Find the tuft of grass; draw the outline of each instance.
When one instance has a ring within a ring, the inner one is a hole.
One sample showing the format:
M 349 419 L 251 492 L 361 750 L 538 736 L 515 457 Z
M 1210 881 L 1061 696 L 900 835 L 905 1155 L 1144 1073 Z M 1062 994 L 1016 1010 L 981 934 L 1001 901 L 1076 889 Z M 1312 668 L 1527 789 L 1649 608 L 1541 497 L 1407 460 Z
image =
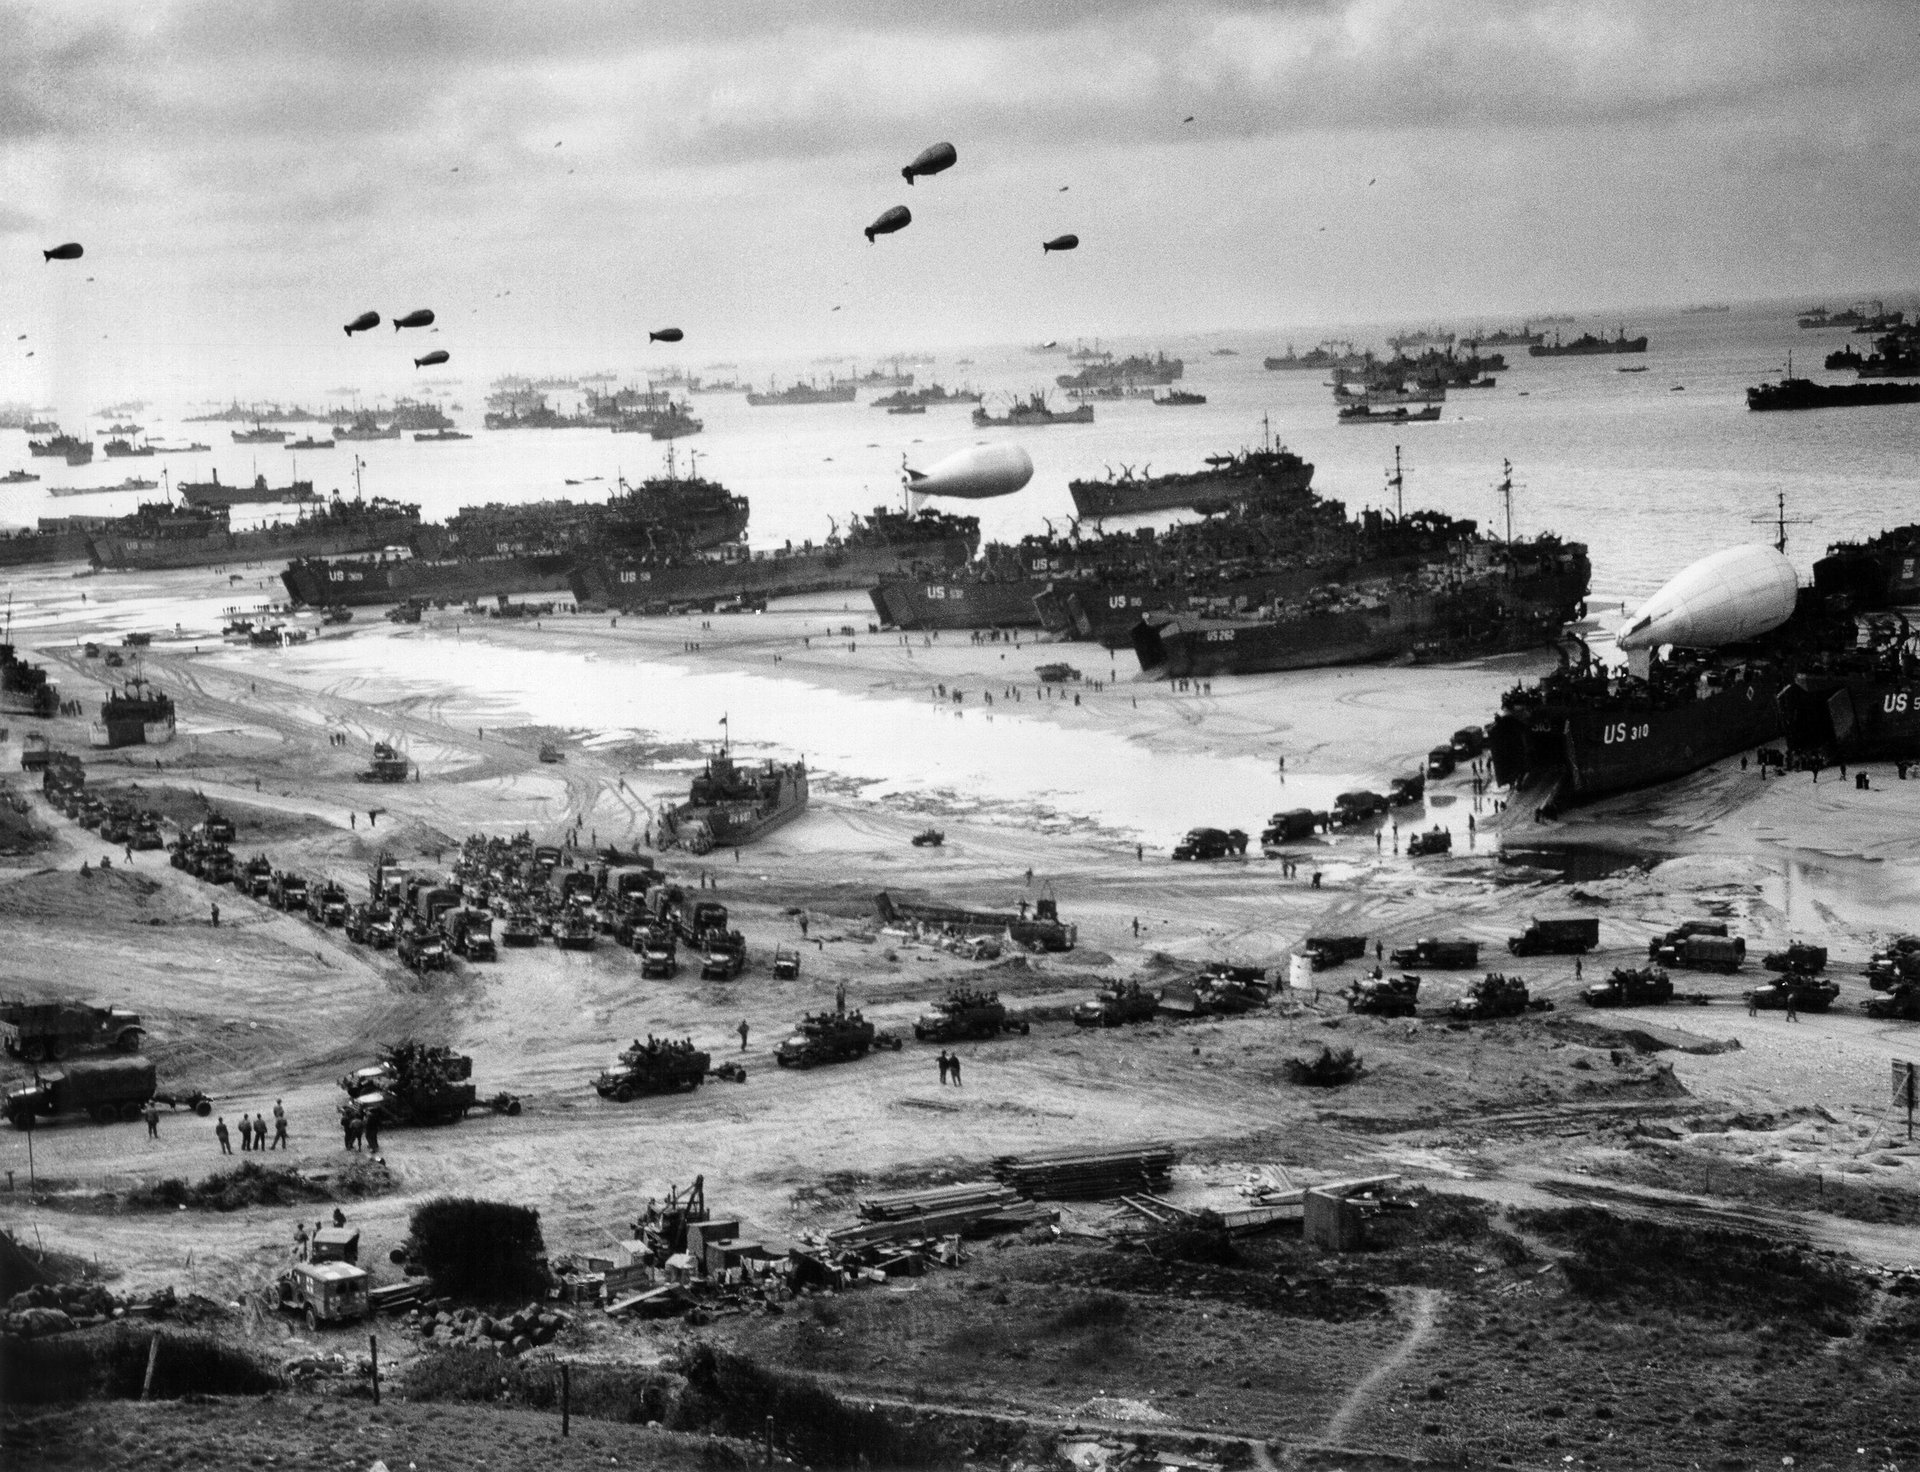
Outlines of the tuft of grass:
M 1130 1312 L 1129 1301 L 1117 1294 L 1098 1291 L 1076 1299 L 1051 1316 L 1045 1326 L 1049 1332 L 1068 1333 L 1086 1329 L 1115 1327 L 1126 1321 Z
M 1364 1070 L 1364 1062 L 1349 1045 L 1336 1048 L 1323 1044 L 1316 1056 L 1305 1058 L 1289 1058 L 1282 1063 L 1283 1075 L 1288 1082 L 1301 1086 L 1329 1088 L 1342 1086 L 1356 1080 Z

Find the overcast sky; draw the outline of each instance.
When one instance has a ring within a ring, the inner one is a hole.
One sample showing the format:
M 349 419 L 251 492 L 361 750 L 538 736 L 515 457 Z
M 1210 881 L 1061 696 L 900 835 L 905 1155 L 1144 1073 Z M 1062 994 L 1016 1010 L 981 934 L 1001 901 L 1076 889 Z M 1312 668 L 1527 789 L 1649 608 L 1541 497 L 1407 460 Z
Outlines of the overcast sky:
M 1848 4 L 1610 0 L 1335 0 L 1331 3 L 818 3 L 248 0 L 114 4 L 0 4 L 0 316 L 8 350 L 0 397 L 34 392 L 32 375 L 58 371 L 16 337 L 90 339 L 100 361 L 287 362 L 361 310 L 433 305 L 464 366 L 560 351 L 580 365 L 632 361 L 635 335 L 668 323 L 686 328 L 694 362 L 773 348 L 796 353 L 1355 320 L 1495 319 L 1548 310 L 1783 296 L 1817 299 L 1920 286 L 1920 9 L 1910 0 Z M 957 145 L 959 166 L 908 189 L 899 167 L 939 139 Z M 860 228 L 896 203 L 913 209 L 912 226 L 869 247 Z M 39 250 L 71 238 L 87 245 L 83 262 L 43 265 Z M 1076 254 L 1042 256 L 1040 241 L 1069 230 L 1084 242 Z

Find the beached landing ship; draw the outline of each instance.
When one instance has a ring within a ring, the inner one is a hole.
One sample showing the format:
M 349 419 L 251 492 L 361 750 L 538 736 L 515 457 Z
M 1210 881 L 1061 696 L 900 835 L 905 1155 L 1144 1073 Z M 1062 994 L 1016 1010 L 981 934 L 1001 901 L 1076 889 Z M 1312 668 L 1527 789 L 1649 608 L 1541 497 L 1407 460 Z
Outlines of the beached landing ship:
M 152 686 L 143 677 L 135 676 L 126 681 L 123 689 L 111 691 L 102 704 L 99 717 L 89 724 L 89 742 L 93 747 L 111 749 L 134 745 L 159 745 L 170 741 L 175 733 L 176 720 L 174 703 L 170 697 Z
M 269 559 L 327 557 L 370 551 L 406 542 L 420 524 L 418 508 L 381 499 L 345 501 L 338 497 L 292 521 L 236 532 L 230 528 L 228 507 L 188 508 L 162 504 L 141 506 L 135 514 L 106 523 L 90 535 L 91 556 L 96 566 L 114 570 L 144 570 L 230 564 Z
M 1129 468 L 1119 477 L 1101 481 L 1071 480 L 1068 487 L 1078 513 L 1091 517 L 1116 516 L 1170 509 L 1193 509 L 1208 513 L 1242 505 L 1255 507 L 1272 499 L 1294 496 L 1309 489 L 1315 467 L 1282 445 L 1274 446 L 1269 438 L 1259 450 L 1244 449 L 1237 454 L 1208 456 L 1205 470 L 1167 475 L 1134 477 Z
M 759 768 L 743 768 L 734 762 L 725 744 L 693 781 L 688 802 L 670 809 L 660 821 L 659 847 L 679 846 L 698 856 L 719 848 L 743 844 L 798 816 L 807 806 L 810 791 L 804 762 L 780 764 L 770 759 Z

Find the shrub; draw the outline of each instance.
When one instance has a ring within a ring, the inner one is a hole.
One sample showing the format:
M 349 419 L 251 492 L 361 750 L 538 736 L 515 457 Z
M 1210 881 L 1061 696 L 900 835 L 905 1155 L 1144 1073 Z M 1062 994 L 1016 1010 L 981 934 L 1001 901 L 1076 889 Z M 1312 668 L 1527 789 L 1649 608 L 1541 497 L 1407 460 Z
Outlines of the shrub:
M 137 1398 L 141 1392 L 153 1335 L 161 1336 L 152 1394 L 162 1399 L 191 1394 L 263 1394 L 281 1386 L 281 1376 L 250 1354 L 208 1333 L 121 1323 L 106 1328 L 29 1340 L 0 1339 L 0 1400 L 14 1405 L 102 1398 Z
M 193 1186 L 176 1177 L 132 1189 L 124 1199 L 128 1210 L 176 1210 L 182 1207 L 227 1212 L 260 1206 L 277 1207 L 332 1200 L 332 1192 L 288 1167 L 264 1166 L 249 1160 L 230 1170 L 212 1173 Z
M 520 1298 L 544 1292 L 548 1279 L 538 1211 L 523 1206 L 475 1199 L 442 1197 L 425 1202 L 412 1213 L 410 1228 L 412 1256 L 443 1293 L 489 1299 Z
M 1242 1257 L 1222 1223 L 1216 1222 L 1198 1222 L 1171 1225 L 1148 1232 L 1143 1241 L 1150 1255 L 1158 1258 L 1211 1266 L 1232 1266 L 1241 1263 Z
M 1089 1328 L 1114 1326 L 1124 1321 L 1129 1313 L 1129 1302 L 1119 1294 L 1096 1292 L 1070 1303 L 1052 1316 L 1047 1327 L 1055 1332 L 1068 1332 Z
M 1310 1087 L 1337 1087 L 1351 1082 L 1363 1072 L 1364 1064 L 1351 1047 L 1333 1048 L 1323 1044 L 1316 1057 L 1287 1059 L 1283 1065 L 1283 1075 L 1289 1083 Z

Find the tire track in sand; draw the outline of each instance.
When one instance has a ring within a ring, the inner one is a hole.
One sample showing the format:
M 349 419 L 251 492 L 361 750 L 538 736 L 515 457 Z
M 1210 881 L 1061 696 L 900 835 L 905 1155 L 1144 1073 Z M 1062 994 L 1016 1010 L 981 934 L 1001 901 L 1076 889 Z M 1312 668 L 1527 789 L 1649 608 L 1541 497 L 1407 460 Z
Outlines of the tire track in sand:
M 1410 1330 L 1396 1348 L 1355 1385 L 1327 1423 L 1319 1438 L 1321 1445 L 1341 1446 L 1354 1421 L 1378 1387 L 1399 1371 L 1433 1333 L 1438 1305 L 1442 1296 L 1439 1289 L 1423 1288 L 1413 1291 L 1414 1305 Z

